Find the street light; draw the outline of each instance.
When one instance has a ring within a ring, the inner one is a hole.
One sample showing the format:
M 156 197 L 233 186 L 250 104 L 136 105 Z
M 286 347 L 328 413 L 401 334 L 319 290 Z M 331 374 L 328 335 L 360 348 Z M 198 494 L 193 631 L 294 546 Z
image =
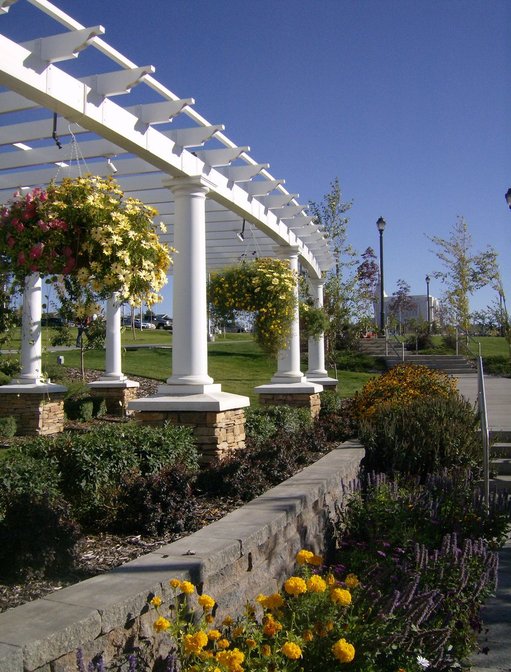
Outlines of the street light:
M 427 315 L 428 333 L 430 332 L 431 318 L 430 292 L 430 276 L 426 274 L 425 281 L 426 279 L 427 291 Z
M 511 210 L 511 186 L 507 191 L 505 195 L 505 198 L 508 205 Z
M 379 232 L 380 240 L 380 334 L 383 336 L 385 332 L 385 319 L 384 296 L 384 283 L 383 260 L 383 234 L 386 224 L 385 220 L 380 216 L 376 223 L 377 228 Z

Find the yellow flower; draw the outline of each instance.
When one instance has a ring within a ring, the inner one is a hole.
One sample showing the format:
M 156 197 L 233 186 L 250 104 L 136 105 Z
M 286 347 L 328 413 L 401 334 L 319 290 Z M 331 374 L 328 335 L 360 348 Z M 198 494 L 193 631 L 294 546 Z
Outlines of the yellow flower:
M 261 652 L 262 656 L 267 657 L 271 656 L 272 650 L 271 651 L 271 646 L 267 644 L 263 644 L 261 647 Z
M 314 593 L 323 593 L 326 589 L 327 585 L 324 579 L 318 575 L 313 575 L 308 579 L 307 584 L 307 591 Z
M 220 649 L 226 649 L 230 646 L 230 642 L 225 638 L 223 638 L 217 641 L 217 647 Z
M 314 637 L 312 630 L 308 629 L 304 631 L 302 637 L 305 642 L 308 642 L 313 641 Z
M 158 607 L 162 604 L 162 600 L 161 597 L 157 596 L 154 596 L 150 601 L 151 605 Z
M 336 604 L 343 606 L 347 606 L 351 604 L 351 593 L 347 590 L 340 588 L 333 588 L 330 593 L 330 599 Z
M 169 629 L 171 624 L 170 623 L 166 618 L 160 616 L 153 624 L 154 629 L 158 632 L 162 632 Z
M 234 628 L 232 632 L 232 636 L 235 638 L 237 638 L 244 634 L 244 628 L 243 626 L 239 626 L 235 628 Z
M 236 648 L 232 650 L 228 651 L 221 651 L 216 654 L 216 658 L 219 663 L 226 666 L 228 670 L 233 672 L 237 672 L 243 668 L 240 667 L 244 660 L 245 656 L 243 652 Z
M 308 564 L 315 566 L 320 566 L 323 564 L 323 560 L 322 556 L 316 555 L 314 554 L 312 558 L 308 561 Z
M 232 617 L 228 616 L 226 616 L 223 620 L 223 625 L 228 626 L 232 625 L 233 621 Z
M 300 565 L 306 564 L 314 557 L 314 553 L 310 551 L 303 549 L 296 554 L 296 562 Z
M 359 579 L 358 578 L 355 574 L 351 573 L 346 576 L 345 582 L 346 586 L 350 589 L 356 588 L 360 583 Z
M 213 641 L 215 641 L 221 638 L 221 632 L 215 629 L 211 629 L 213 630 L 209 630 L 207 634 L 209 639 Z
M 307 586 L 304 580 L 300 577 L 293 576 L 286 580 L 284 587 L 285 590 L 288 594 L 296 596 L 307 592 Z
M 215 603 L 215 600 L 210 596 L 206 594 L 202 594 L 204 595 L 199 596 L 198 601 L 200 605 L 201 606 L 202 606 L 204 610 L 210 610 L 214 607 Z
M 273 637 L 277 632 L 281 631 L 283 626 L 280 622 L 275 620 L 271 615 L 267 615 L 263 620 L 263 633 L 268 636 Z
M 259 595 L 255 600 L 260 603 L 263 608 L 271 610 L 279 609 L 281 607 L 286 603 L 284 599 L 279 593 L 275 593 L 269 596 Z
M 354 659 L 355 655 L 355 650 L 353 645 L 347 642 L 343 637 L 332 646 L 332 652 L 336 659 L 343 663 L 349 663 Z
M 288 658 L 292 660 L 296 660 L 302 657 L 302 651 L 300 647 L 296 644 L 292 642 L 286 642 L 281 649 L 282 653 Z
M 208 636 L 204 631 L 199 631 L 193 634 L 186 634 L 183 639 L 183 644 L 185 652 L 188 653 L 198 654 L 208 643 Z
M 328 586 L 332 586 L 336 585 L 337 582 L 335 578 L 332 574 L 329 573 L 326 578 L 326 582 Z
M 251 638 L 249 638 L 245 640 L 245 645 L 246 643 L 247 648 L 251 649 L 256 647 L 257 646 L 257 642 L 253 639 Z
M 193 594 L 195 590 L 195 586 L 190 582 L 186 581 L 182 581 L 180 587 L 183 593 L 188 595 L 189 594 Z

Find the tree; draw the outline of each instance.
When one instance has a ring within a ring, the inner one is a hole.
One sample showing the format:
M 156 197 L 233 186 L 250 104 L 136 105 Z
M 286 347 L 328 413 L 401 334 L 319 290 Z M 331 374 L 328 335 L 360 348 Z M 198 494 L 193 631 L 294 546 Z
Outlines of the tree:
M 397 290 L 392 294 L 393 298 L 389 303 L 389 312 L 398 322 L 401 335 L 403 332 L 403 315 L 406 317 L 406 314 L 416 308 L 416 303 L 410 298 L 410 286 L 404 279 L 397 279 Z M 404 321 L 406 323 L 406 319 Z
M 472 254 L 472 242 L 467 223 L 463 217 L 458 217 L 456 223 L 452 228 L 450 237 L 446 239 L 435 236 L 427 236 L 436 246 L 435 254 L 446 270 L 434 272 L 434 277 L 441 280 L 446 288 L 444 299 L 450 322 L 468 331 L 470 323 L 470 314 L 469 297 L 475 291 L 493 282 L 496 265 L 496 251 L 489 246 L 485 251 Z
M 356 253 L 348 242 L 347 234 L 349 219 L 346 214 L 352 208 L 352 202 L 343 202 L 338 177 L 330 184 L 330 191 L 325 195 L 320 203 L 314 202 L 309 202 L 309 210 L 315 219 L 315 223 L 326 233 L 329 239 L 332 252 L 335 258 L 335 274 L 339 281 L 340 288 L 352 279 L 351 271 L 355 263 Z

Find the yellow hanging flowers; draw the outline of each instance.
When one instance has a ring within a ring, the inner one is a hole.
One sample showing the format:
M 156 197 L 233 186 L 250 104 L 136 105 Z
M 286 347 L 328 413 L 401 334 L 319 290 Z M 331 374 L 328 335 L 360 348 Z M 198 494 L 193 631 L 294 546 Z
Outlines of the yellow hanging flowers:
M 233 319 L 236 309 L 255 313 L 255 337 L 262 348 L 271 354 L 275 354 L 280 350 L 285 348 L 289 337 L 297 303 L 296 293 L 297 275 L 291 269 L 288 261 L 270 258 L 262 258 L 249 262 L 245 262 L 212 275 L 209 284 L 209 299 L 215 315 L 222 319 Z

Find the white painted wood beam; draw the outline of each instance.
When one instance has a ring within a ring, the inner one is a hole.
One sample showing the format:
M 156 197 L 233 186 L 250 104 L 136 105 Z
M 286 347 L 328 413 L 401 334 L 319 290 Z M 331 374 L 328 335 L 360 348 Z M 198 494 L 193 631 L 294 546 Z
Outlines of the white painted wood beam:
M 132 88 L 141 82 L 145 76 L 154 73 L 156 69 L 151 65 L 129 69 L 119 70 L 112 72 L 99 74 L 80 79 L 83 83 L 101 96 L 107 97 L 126 94 L 130 92 Z
M 104 26 L 99 25 L 79 30 L 74 30 L 47 37 L 40 38 L 20 44 L 25 48 L 42 61 L 49 63 L 53 63 L 77 57 L 78 53 L 87 47 L 91 41 L 97 36 L 105 34 Z
M 210 149 L 198 151 L 195 153 L 197 157 L 206 164 L 213 167 L 224 166 L 228 165 L 233 161 L 239 158 L 242 153 L 250 151 L 250 147 L 247 146 L 243 147 L 239 147 L 216 149 Z
M 272 180 L 254 180 L 243 187 L 246 192 L 250 195 L 255 196 L 265 196 L 267 195 L 280 185 L 284 184 L 286 180 L 280 179 L 276 179 Z
M 173 101 L 166 101 L 128 107 L 126 109 L 137 117 L 142 123 L 147 124 L 154 125 L 168 122 L 182 112 L 185 108 L 195 104 L 194 98 L 186 98 Z
M 259 199 L 267 208 L 272 209 L 278 209 L 289 204 L 293 199 L 298 197 L 298 194 L 288 194 L 285 193 L 281 194 L 270 195 Z M 275 213 L 279 216 L 278 212 Z
M 183 148 L 196 147 L 203 145 L 208 140 L 212 138 L 218 131 L 222 131 L 225 127 L 222 125 L 212 125 L 208 126 L 201 126 L 190 128 L 180 129 L 169 131 L 164 131 L 162 134 L 169 138 L 177 145 Z
M 269 168 L 270 164 L 266 163 L 264 164 L 252 164 L 237 166 L 222 167 L 218 168 L 219 172 L 227 177 L 228 181 L 236 183 L 249 181 L 263 170 Z

